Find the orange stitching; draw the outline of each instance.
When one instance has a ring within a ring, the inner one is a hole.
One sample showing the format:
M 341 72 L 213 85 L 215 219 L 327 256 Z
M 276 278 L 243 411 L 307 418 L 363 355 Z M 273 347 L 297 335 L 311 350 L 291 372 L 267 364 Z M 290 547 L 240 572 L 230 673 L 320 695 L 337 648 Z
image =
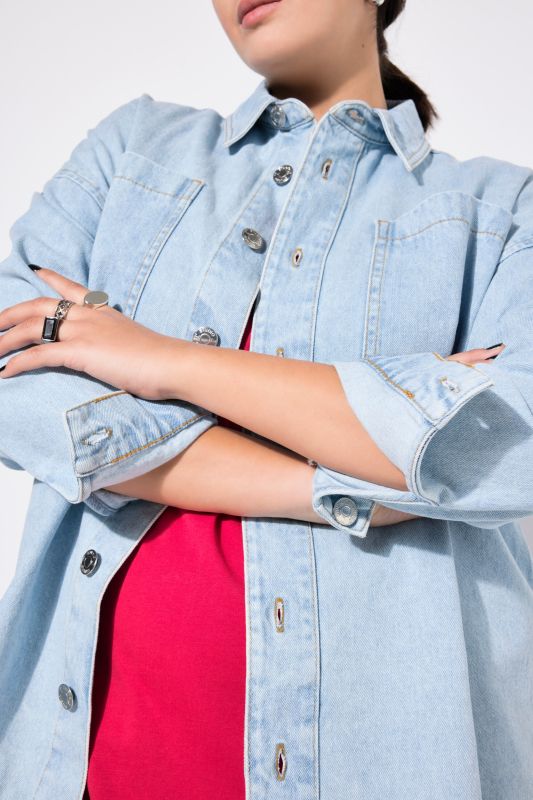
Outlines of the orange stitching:
M 96 403 L 108 398 L 117 396 L 121 394 L 124 394 L 128 393 L 124 390 L 116 392 L 110 393 L 88 401 L 90 403 Z M 80 404 L 83 405 L 85 404 Z M 76 406 L 79 407 L 81 406 Z
M 442 222 L 455 221 L 463 222 L 469 225 L 470 221 L 466 218 L 460 217 L 449 217 L 436 220 L 422 228 L 412 233 L 401 236 L 390 236 L 386 235 L 384 236 L 377 234 L 379 239 L 389 238 L 392 240 L 400 240 L 410 238 L 423 232 L 433 226 Z M 470 232 L 480 234 L 495 236 L 505 242 L 505 237 L 496 232 L 470 228 Z M 401 222 L 401 217 L 399 217 L 392 221 L 384 220 L 380 220 L 378 221 L 397 223 Z
M 210 415 L 207 413 L 204 414 L 196 415 L 180 425 L 161 436 L 129 452 L 99 466 L 106 466 L 117 462 L 150 446 L 155 443 L 163 440 L 193 421 Z
M 415 394 L 411 391 L 402 387 L 397 383 L 380 367 L 368 357 L 366 357 L 366 361 L 368 362 L 383 375 L 386 379 L 388 381 L 399 389 L 410 398 L 414 398 Z
M 117 174 L 113 178 L 118 178 L 129 181 L 133 183 L 142 187 L 147 190 L 164 195 L 172 197 L 179 198 L 186 200 L 189 198 L 192 192 L 180 195 L 177 195 L 173 193 L 163 191 L 146 185 L 127 176 Z M 198 185 L 201 185 L 205 182 L 199 179 L 189 178 L 188 180 L 193 182 Z M 194 185 L 193 190 L 197 187 Z

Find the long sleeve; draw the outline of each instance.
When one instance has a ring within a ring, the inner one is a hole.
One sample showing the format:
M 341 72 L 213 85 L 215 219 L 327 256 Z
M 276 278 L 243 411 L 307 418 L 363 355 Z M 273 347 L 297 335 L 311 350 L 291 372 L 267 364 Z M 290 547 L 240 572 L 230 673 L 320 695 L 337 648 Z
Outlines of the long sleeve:
M 405 476 L 408 491 L 400 491 L 345 475 L 319 463 L 313 478 L 312 503 L 315 510 L 334 527 L 365 538 L 375 503 L 429 518 L 462 521 L 481 528 L 494 528 L 533 514 L 533 228 L 533 180 L 527 180 L 518 204 L 513 233 L 505 246 L 461 350 L 484 347 L 500 341 L 507 345 L 495 360 L 472 366 L 446 360 L 438 353 L 426 352 L 398 355 L 377 355 L 356 361 L 333 362 L 351 408 L 378 445 Z
M 153 402 L 138 398 L 87 375 L 62 367 L 28 371 L 0 382 L 0 460 L 9 468 L 24 469 L 37 479 L 47 483 L 71 503 L 84 502 L 97 513 L 108 516 L 133 499 L 105 490 L 103 486 L 143 474 L 177 455 L 205 430 L 217 422 L 216 417 L 204 409 L 179 400 Z M 69 158 L 45 184 L 41 192 L 34 192 L 28 209 L 10 228 L 11 252 L 0 264 L 0 309 L 39 296 L 57 296 L 28 266 L 30 262 L 49 267 L 89 287 L 92 246 L 106 196 L 119 156 L 126 150 L 144 94 L 118 107 L 99 122 L 73 150 Z M 6 364 L 17 351 L 11 351 L 0 360 Z

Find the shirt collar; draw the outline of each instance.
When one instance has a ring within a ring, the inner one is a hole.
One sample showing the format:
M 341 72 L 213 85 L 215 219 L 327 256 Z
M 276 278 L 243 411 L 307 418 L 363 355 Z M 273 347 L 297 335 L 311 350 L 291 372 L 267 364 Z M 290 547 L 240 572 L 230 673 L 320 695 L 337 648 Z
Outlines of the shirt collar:
M 333 105 L 328 111 L 356 134 L 378 143 L 388 141 L 410 173 L 427 156 L 431 148 L 413 99 L 386 99 L 387 109 L 374 107 L 362 100 L 344 100 Z M 268 125 L 286 130 L 312 119 L 312 114 L 307 105 L 297 98 L 288 98 L 280 100 L 271 94 L 267 86 L 267 79 L 263 78 L 249 96 L 231 113 L 224 120 L 224 146 L 228 147 L 241 139 L 254 125 L 261 116 Z M 270 115 L 271 107 L 282 107 L 283 122 L 280 126 L 278 113 L 277 124 L 272 121 Z

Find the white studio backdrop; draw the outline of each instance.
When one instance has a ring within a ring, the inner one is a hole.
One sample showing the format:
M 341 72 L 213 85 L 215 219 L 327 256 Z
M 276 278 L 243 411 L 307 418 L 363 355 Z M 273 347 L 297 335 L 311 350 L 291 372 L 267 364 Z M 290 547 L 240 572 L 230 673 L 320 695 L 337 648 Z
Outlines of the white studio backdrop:
M 56 171 L 90 127 L 117 106 L 146 91 L 156 99 L 216 109 L 225 116 L 253 89 L 262 76 L 245 66 L 225 36 L 210 0 L 191 2 L 155 0 L 149 6 L 136 0 L 94 0 L 90 5 L 53 0 L 43 4 L 21 0 L 16 3 L 0 0 L 0 235 L 0 261 L 9 254 L 9 227 L 27 209 L 32 195 Z M 390 57 L 427 91 L 442 118 L 428 135 L 432 145 L 461 159 L 486 155 L 533 167 L 531 136 L 533 108 L 530 102 L 530 32 L 533 25 L 533 5 L 527 0 L 510 0 L 504 5 L 493 0 L 446 0 L 408 0 L 406 10 L 388 31 Z M 0 466 L 0 598 L 13 575 L 32 484 L 31 475 Z M 521 523 L 533 551 L 533 516 Z

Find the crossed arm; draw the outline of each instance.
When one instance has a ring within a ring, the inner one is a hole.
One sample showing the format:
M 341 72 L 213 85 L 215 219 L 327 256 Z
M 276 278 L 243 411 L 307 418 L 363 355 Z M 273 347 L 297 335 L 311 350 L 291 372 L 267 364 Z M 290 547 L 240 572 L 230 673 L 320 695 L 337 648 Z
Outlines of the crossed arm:
M 363 537 L 366 532 L 365 506 L 381 501 L 435 519 L 460 520 L 478 527 L 493 528 L 531 513 L 532 409 L 531 218 L 533 179 L 528 171 L 514 213 L 513 234 L 500 257 L 498 267 L 469 324 L 466 346 L 499 339 L 513 344 L 501 361 L 484 363 L 484 371 L 443 367 L 439 354 L 423 352 L 321 364 L 217 348 L 181 349 L 174 363 L 178 400 L 161 404 L 110 389 L 109 383 L 76 371 L 60 369 L 34 371 L 0 383 L 0 461 L 13 468 L 24 469 L 72 502 L 85 501 L 96 513 L 109 515 L 125 504 L 120 494 L 183 506 L 243 513 L 317 518 L 310 504 L 310 481 L 314 480 L 315 505 L 334 526 Z M 11 226 L 12 252 L 0 265 L 0 310 L 44 293 L 27 264 L 40 262 L 88 287 L 93 244 L 109 186 L 147 99 L 144 95 L 111 112 L 76 146 L 68 160 L 33 198 L 29 210 Z M 338 522 L 330 512 L 334 495 L 356 497 L 361 513 L 354 525 Z M 253 434 L 211 429 L 216 414 L 226 417 Z M 410 475 L 412 486 L 407 493 L 404 475 Z M 109 438 L 93 438 L 104 431 L 112 432 Z M 43 430 L 47 435 L 47 447 L 42 447 Z M 312 458 L 319 466 L 311 467 L 305 459 Z
M 308 464 L 306 459 L 274 442 L 262 441 L 247 433 L 216 425 L 204 432 L 180 454 L 153 470 L 135 478 L 106 487 L 111 491 L 165 504 L 197 511 L 217 512 L 242 516 L 258 516 L 295 519 L 324 525 L 324 519 L 313 510 L 311 502 L 313 472 L 317 468 Z M 415 515 L 376 505 L 369 527 L 390 524 L 417 517 Z
M 249 430 L 252 434 L 218 426 L 208 429 L 180 454 L 152 471 L 126 481 L 106 486 L 107 490 L 152 501 L 199 511 L 215 511 L 247 516 L 266 516 L 291 518 L 324 524 L 324 519 L 313 510 L 311 502 L 314 467 L 306 459 L 311 458 L 345 473 L 401 490 L 406 488 L 404 475 L 380 450 L 356 417 L 349 405 L 335 369 L 330 365 L 224 348 L 209 347 L 177 339 L 168 372 L 176 383 L 169 389 L 174 396 L 199 405 Z M 417 516 L 376 505 L 370 525 L 390 523 Z
M 290 518 L 324 524 L 324 519 L 315 512 L 311 502 L 314 467 L 307 462 L 308 458 L 342 473 L 403 491 L 407 489 L 404 474 L 381 450 L 353 412 L 333 365 L 286 358 L 228 348 L 203 346 L 183 340 L 176 340 L 170 355 L 169 374 L 174 382 L 168 389 L 170 395 L 208 409 L 249 431 L 239 431 L 217 425 L 207 430 L 179 455 L 148 473 L 123 482 L 106 486 L 108 490 L 152 501 L 199 511 L 214 511 L 245 516 L 264 516 Z M 418 516 L 376 504 L 369 526 L 391 524 Z M 472 364 L 497 352 L 477 349 L 453 357 Z

